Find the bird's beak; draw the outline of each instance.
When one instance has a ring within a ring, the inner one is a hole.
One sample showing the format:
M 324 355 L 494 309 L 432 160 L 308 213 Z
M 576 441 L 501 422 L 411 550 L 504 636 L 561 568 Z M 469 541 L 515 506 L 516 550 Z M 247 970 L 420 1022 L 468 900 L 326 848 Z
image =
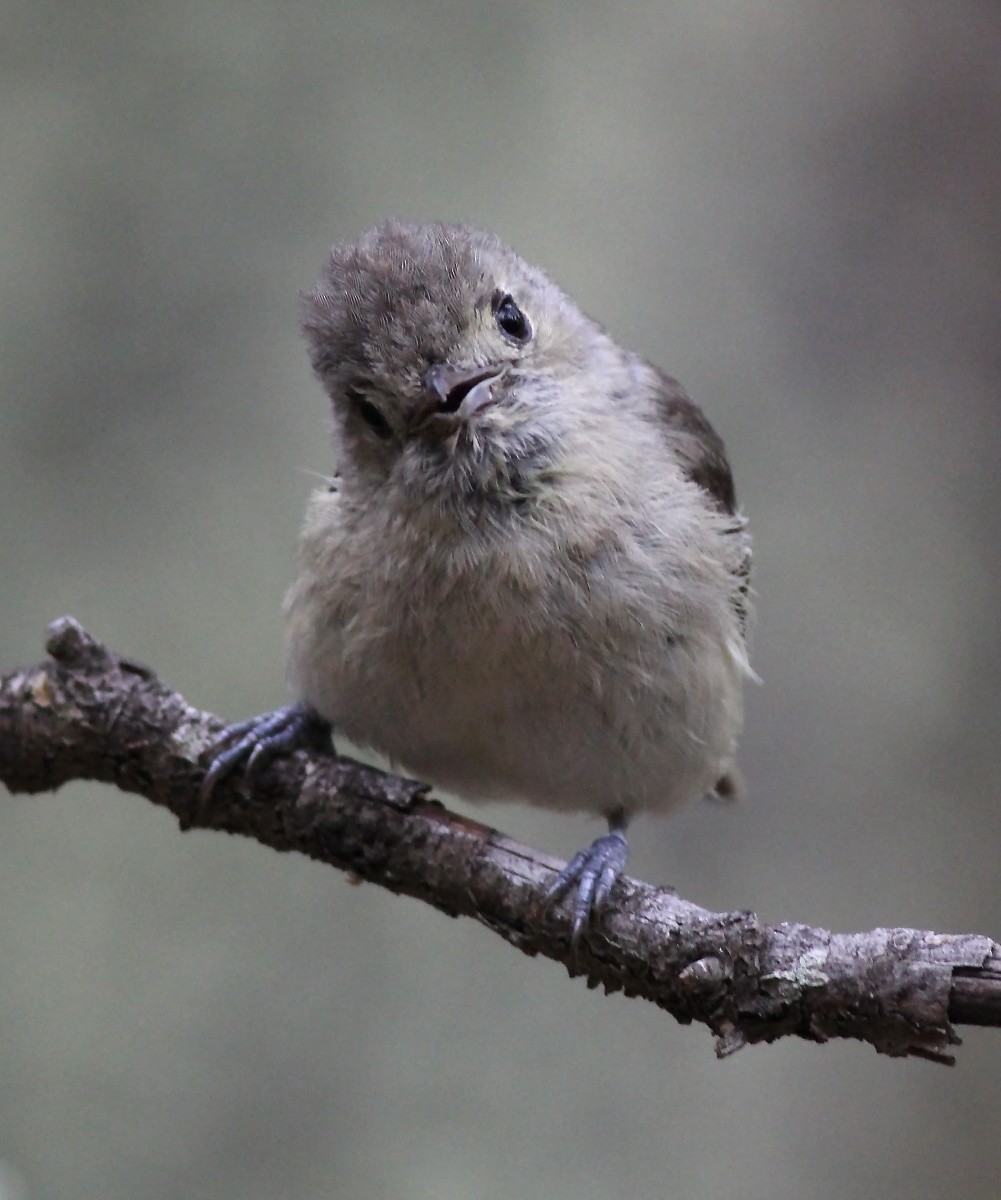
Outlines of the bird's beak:
M 494 366 L 471 368 L 458 367 L 448 363 L 439 363 L 431 366 L 424 375 L 423 382 L 424 400 L 417 415 L 417 423 L 422 424 L 428 419 L 440 416 L 455 416 L 470 417 L 494 400 L 493 385 L 502 372 L 502 368 Z

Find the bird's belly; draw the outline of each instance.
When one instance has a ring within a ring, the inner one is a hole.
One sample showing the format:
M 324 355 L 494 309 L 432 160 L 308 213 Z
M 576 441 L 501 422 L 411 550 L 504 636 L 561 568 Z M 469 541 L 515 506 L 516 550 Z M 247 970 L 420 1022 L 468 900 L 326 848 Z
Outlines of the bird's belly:
M 637 663 L 600 668 L 583 656 L 546 653 L 544 644 L 530 647 L 495 639 L 461 647 L 425 645 L 416 659 L 399 646 L 379 664 L 369 656 L 357 672 L 341 670 L 325 678 L 310 702 L 353 742 L 374 748 L 408 772 L 466 798 L 522 801 L 557 809 L 609 812 L 615 809 L 665 811 L 710 791 L 734 754 L 740 719 L 740 672 L 720 644 L 662 647 Z

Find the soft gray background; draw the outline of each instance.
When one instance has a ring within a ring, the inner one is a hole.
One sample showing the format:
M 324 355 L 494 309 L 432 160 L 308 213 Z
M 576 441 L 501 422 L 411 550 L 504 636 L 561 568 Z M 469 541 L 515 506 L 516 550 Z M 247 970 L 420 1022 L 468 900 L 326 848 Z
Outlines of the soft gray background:
M 235 718 L 283 700 L 279 608 L 310 473 L 328 471 L 323 404 L 296 333 L 296 288 L 311 283 L 329 244 L 388 216 L 464 218 L 492 229 L 543 266 L 618 336 L 680 376 L 726 436 L 755 535 L 759 617 L 744 762 L 751 795 L 737 810 L 699 805 L 673 820 L 635 826 L 633 871 L 707 904 L 848 929 L 890 923 L 1001 934 L 998 465 L 1001 428 L 1001 16 L 994 0 L 930 3 L 770 0 L 511 3 L 36 3 L 6 4 L 0 64 L 0 572 L 0 665 L 38 659 L 47 620 L 70 611 L 114 646 L 150 662 L 194 703 Z M 996 1197 L 1001 1033 L 969 1031 L 957 1070 L 883 1059 L 857 1044 L 760 1046 L 719 1065 L 705 1030 L 679 1027 L 649 1005 L 592 994 L 553 965 L 523 959 L 489 935 L 300 860 L 213 834 L 184 835 L 148 803 L 94 786 L 0 805 L 0 1194 L 6 1199 L 601 1197 Z M 485 818 L 525 840 L 568 854 L 596 832 L 594 823 L 496 807 Z

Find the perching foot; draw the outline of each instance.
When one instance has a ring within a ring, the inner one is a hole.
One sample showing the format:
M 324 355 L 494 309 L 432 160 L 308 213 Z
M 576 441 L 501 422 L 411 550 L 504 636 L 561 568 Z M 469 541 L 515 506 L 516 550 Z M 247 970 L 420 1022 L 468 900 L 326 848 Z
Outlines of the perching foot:
M 607 835 L 597 838 L 589 848 L 578 853 L 559 874 L 546 893 L 545 900 L 546 905 L 557 902 L 573 888 L 573 926 L 571 938 L 572 951 L 576 952 L 583 930 L 594 914 L 602 908 L 616 880 L 624 869 L 628 858 L 629 849 L 625 834 L 620 830 L 613 830 Z
M 297 704 L 259 715 L 226 728 L 211 748 L 211 763 L 201 785 L 200 794 L 202 801 L 208 800 L 217 784 L 243 765 L 249 780 L 277 756 L 302 748 L 329 750 L 331 729 L 329 724 L 309 709 Z

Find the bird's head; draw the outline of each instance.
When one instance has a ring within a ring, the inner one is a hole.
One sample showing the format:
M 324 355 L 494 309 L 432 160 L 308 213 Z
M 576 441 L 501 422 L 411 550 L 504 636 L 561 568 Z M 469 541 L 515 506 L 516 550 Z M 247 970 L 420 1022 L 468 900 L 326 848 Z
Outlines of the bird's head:
M 393 220 L 333 249 L 320 284 L 303 297 L 303 324 L 313 365 L 332 401 L 335 439 L 344 475 L 357 472 L 370 483 L 381 483 L 394 474 L 425 490 L 438 486 L 499 498 L 520 492 L 553 459 L 552 440 L 560 428 L 560 396 L 570 382 L 588 379 L 596 355 L 614 357 L 615 345 L 549 279 L 492 236 L 461 225 L 404 223 Z

